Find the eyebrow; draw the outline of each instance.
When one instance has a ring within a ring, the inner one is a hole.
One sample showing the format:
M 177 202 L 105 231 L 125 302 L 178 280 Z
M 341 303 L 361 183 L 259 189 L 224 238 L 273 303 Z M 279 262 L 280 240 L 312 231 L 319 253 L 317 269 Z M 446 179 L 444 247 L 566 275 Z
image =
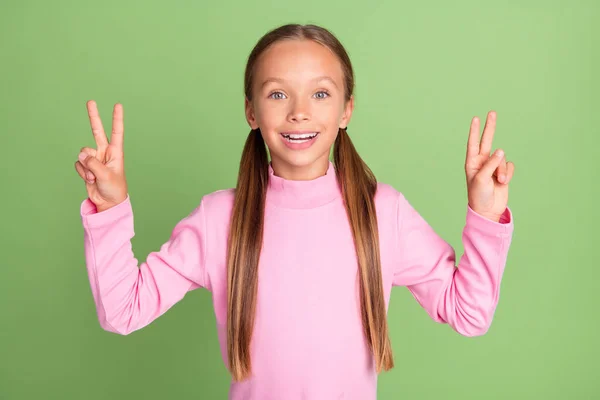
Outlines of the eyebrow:
M 260 89 L 261 89 L 269 83 L 274 82 L 281 83 L 285 83 L 285 80 L 280 78 L 273 77 L 269 77 L 261 84 Z M 337 88 L 338 88 L 337 84 L 335 82 L 331 77 L 327 76 L 320 76 L 315 78 L 311 81 L 313 81 L 317 82 L 325 80 L 330 82 Z

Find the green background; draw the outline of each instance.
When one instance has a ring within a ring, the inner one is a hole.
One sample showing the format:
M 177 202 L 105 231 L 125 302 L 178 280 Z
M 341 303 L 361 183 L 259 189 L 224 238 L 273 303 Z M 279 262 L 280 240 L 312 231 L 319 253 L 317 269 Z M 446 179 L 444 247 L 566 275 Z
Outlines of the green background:
M 403 287 L 392 290 L 389 318 L 396 368 L 379 376 L 378 399 L 600 399 L 598 327 L 598 221 L 599 71 L 600 7 L 598 1 L 463 2 L 333 1 L 172 2 L 154 1 L 4 1 L 0 7 L 0 73 L 2 256 L 0 271 L 0 399 L 226 399 L 230 380 L 220 355 L 210 292 L 197 289 L 147 327 L 126 337 L 106 332 L 99 327 L 85 267 L 79 206 L 87 194 L 74 166 L 80 147 L 94 146 L 85 101 L 96 99 L 105 128 L 110 134 L 112 106 L 119 101 L 124 105 L 126 168 L 137 228 L 133 243 L 136 257 L 142 260 L 169 238 L 171 230 L 208 192 L 235 186 L 239 158 L 249 129 L 244 118 L 242 81 L 246 58 L 259 37 L 272 28 L 288 22 L 315 23 L 330 29 L 345 44 L 356 70 L 356 109 L 348 131 L 359 151 L 380 180 L 402 191 L 432 226 L 462 255 L 461 235 L 468 201 L 463 167 L 470 119 L 496 109 L 499 118 L 493 148 L 503 148 L 516 167 L 508 201 L 515 217 L 515 230 L 494 321 L 487 335 L 468 339 L 431 320 Z

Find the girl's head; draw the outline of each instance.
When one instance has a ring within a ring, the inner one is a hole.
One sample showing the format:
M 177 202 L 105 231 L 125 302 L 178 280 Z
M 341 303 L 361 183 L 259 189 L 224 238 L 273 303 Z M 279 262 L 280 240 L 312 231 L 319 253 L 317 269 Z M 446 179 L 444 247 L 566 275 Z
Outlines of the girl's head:
M 330 152 L 340 129 L 345 129 L 351 117 L 354 101 L 353 97 L 354 77 L 351 62 L 342 44 L 328 30 L 312 25 L 286 25 L 270 32 L 261 39 L 250 54 L 245 72 L 245 108 L 247 121 L 253 130 L 259 130 L 269 150 L 274 170 L 281 176 L 292 179 L 312 179 L 317 171 L 322 175 L 327 169 Z M 303 150 L 292 150 L 285 145 L 283 134 L 297 131 L 318 133 L 312 146 Z
M 358 266 L 362 326 L 364 335 L 373 354 L 377 372 L 393 368 L 393 360 L 388 333 L 381 270 L 377 222 L 374 198 L 377 188 L 377 181 L 354 147 L 346 130 L 353 108 L 353 71 L 347 54 L 340 42 L 327 30 L 318 26 L 293 24 L 279 27 L 262 37 L 250 54 L 245 74 L 246 118 L 252 129 L 246 141 L 241 158 L 228 239 L 227 262 L 228 295 L 227 328 L 228 367 L 235 382 L 251 376 L 250 342 L 252 337 L 258 285 L 258 267 L 263 240 L 264 210 L 269 177 L 268 146 L 274 171 L 283 178 L 299 180 L 314 179 L 326 173 L 332 144 L 336 177 L 353 234 Z M 318 132 L 317 138 L 309 149 L 291 150 L 284 143 L 280 134 L 292 131 L 307 131 Z

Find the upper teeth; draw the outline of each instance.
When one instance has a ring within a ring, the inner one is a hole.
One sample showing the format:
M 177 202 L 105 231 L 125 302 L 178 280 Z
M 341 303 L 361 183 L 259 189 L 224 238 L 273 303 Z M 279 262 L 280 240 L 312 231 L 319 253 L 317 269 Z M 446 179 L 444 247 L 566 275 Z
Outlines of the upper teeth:
M 317 133 L 315 132 L 311 132 L 313 133 L 294 134 L 285 134 L 284 132 L 283 136 L 290 138 L 299 139 L 307 138 L 311 138 L 315 136 Z

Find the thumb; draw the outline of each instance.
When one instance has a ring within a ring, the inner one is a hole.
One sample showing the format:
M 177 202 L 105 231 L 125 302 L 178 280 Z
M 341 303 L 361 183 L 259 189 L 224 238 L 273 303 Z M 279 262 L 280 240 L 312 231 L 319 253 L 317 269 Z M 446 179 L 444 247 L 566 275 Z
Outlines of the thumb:
M 503 159 L 504 153 L 501 149 L 498 149 L 485 163 L 483 167 L 480 169 L 479 173 L 486 177 L 492 177 L 493 173 L 498 167 Z
M 90 170 L 94 174 L 97 179 L 105 179 L 107 174 L 107 170 L 104 164 L 101 162 L 94 156 L 82 152 L 79 156 L 79 160 L 83 166 Z

